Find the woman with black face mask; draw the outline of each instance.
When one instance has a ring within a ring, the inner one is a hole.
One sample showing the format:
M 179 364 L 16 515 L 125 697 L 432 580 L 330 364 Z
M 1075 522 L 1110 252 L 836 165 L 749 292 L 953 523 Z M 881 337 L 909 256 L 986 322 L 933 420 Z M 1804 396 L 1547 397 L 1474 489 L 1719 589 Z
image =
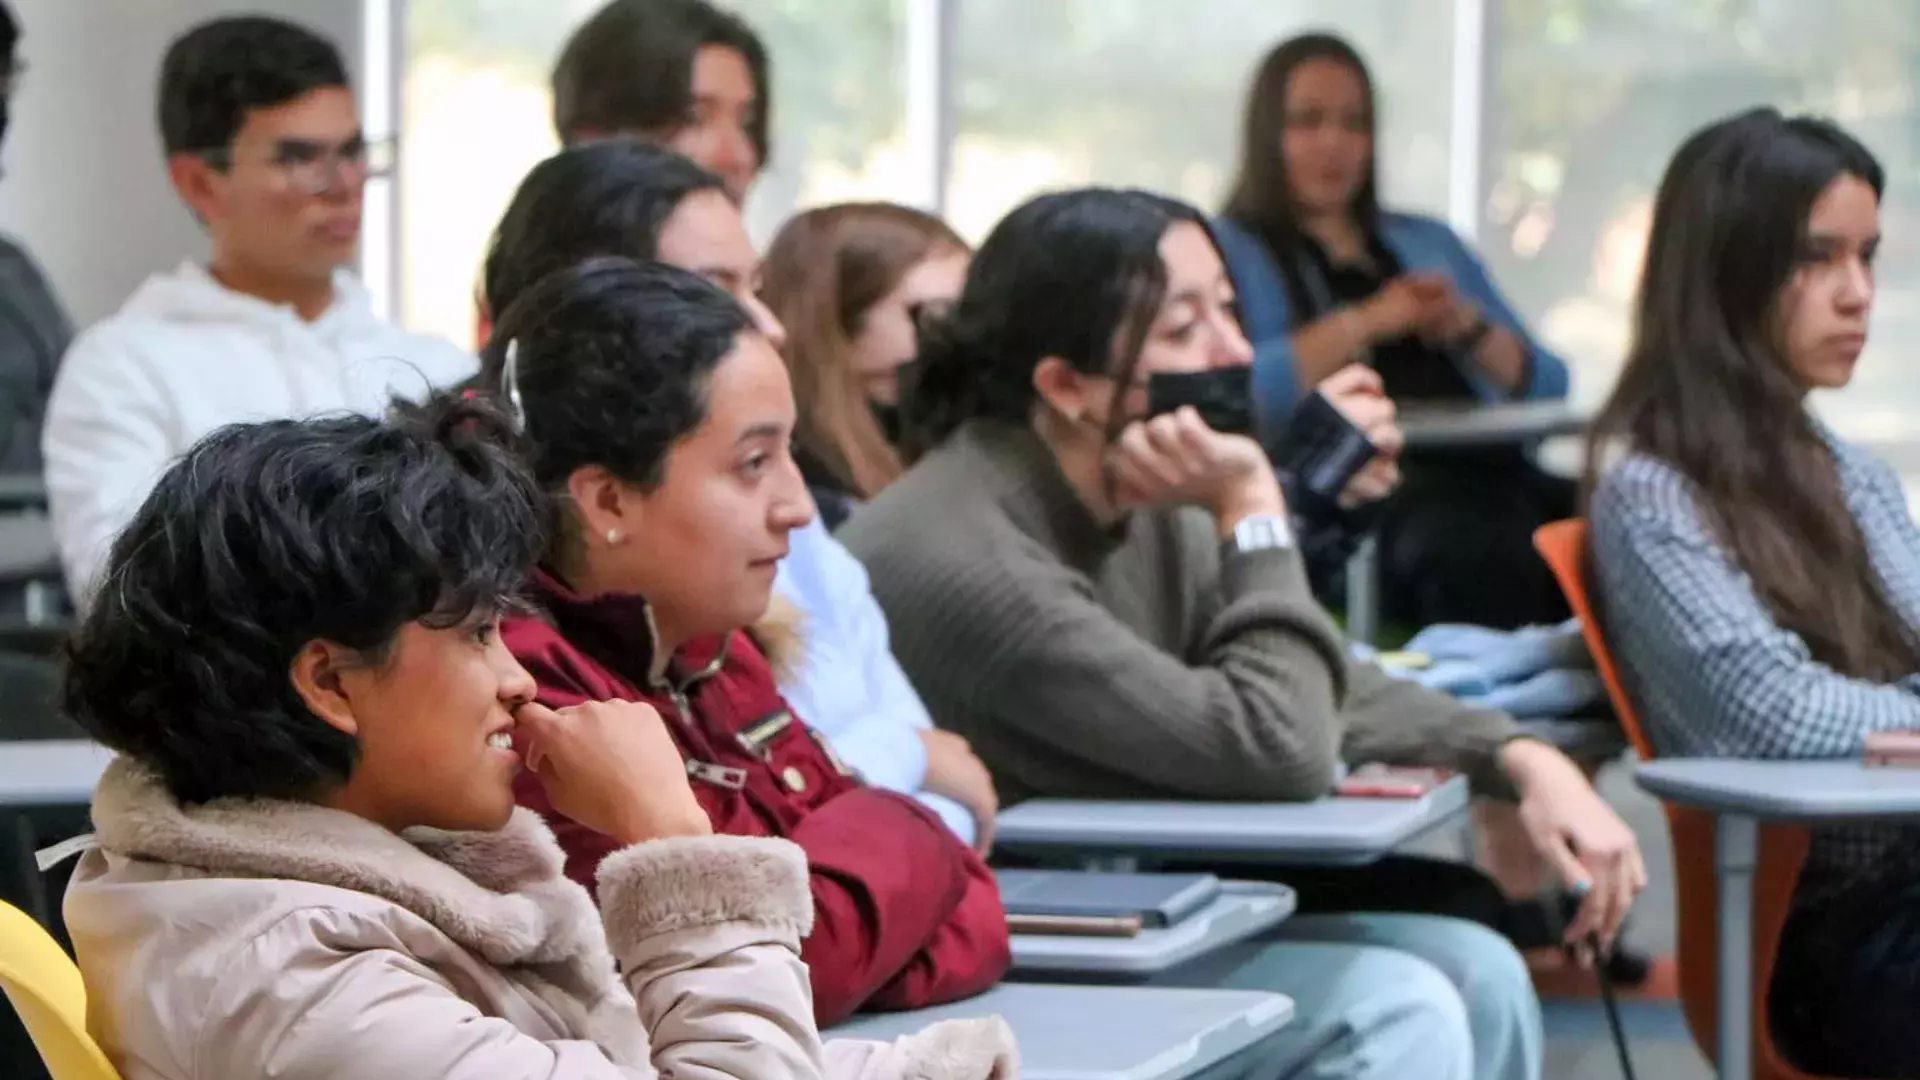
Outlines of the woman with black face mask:
M 897 449 L 902 385 L 918 349 L 918 321 L 946 309 L 961 291 L 971 254 L 966 242 L 939 218 L 908 207 L 885 203 L 849 203 L 809 210 L 791 219 L 776 236 L 764 260 L 761 297 L 789 330 L 785 355 L 792 375 L 799 419 L 797 456 L 828 528 L 838 528 L 856 504 L 872 498 L 903 471 Z
M 1216 430 L 1191 406 L 1155 415 L 1154 388 L 1165 377 L 1246 370 L 1253 354 L 1234 317 L 1235 291 L 1202 216 L 1191 207 L 1145 192 L 1087 189 L 1040 196 L 1012 212 L 978 249 L 953 310 L 928 324 L 904 418 L 908 471 L 857 512 L 838 534 L 862 561 L 888 618 L 894 652 L 940 726 L 967 736 L 1008 802 L 1030 797 L 1305 801 L 1327 793 L 1338 760 L 1457 767 L 1487 793 L 1519 797 L 1537 849 L 1590 899 L 1568 933 L 1611 939 L 1645 874 L 1634 836 L 1557 750 L 1520 736 L 1511 718 L 1459 703 L 1348 659 L 1346 643 L 1309 592 L 1286 497 L 1261 445 L 1248 436 Z M 1214 960 L 1210 982 L 1297 990 L 1315 1008 L 1288 1032 L 1308 1039 L 1349 1002 L 1315 974 L 1319 961 L 1442 972 L 1467 1019 L 1474 1077 L 1537 1076 L 1538 1007 L 1518 954 L 1492 931 L 1455 918 L 1441 886 L 1473 871 L 1410 860 L 1388 860 L 1353 880 L 1312 882 L 1290 871 L 1305 914 L 1228 962 Z M 1446 1067 L 1385 1039 L 1367 1056 L 1395 1075 L 1442 1075 Z M 1361 996 L 1399 991 L 1369 984 L 1356 966 L 1342 984 Z

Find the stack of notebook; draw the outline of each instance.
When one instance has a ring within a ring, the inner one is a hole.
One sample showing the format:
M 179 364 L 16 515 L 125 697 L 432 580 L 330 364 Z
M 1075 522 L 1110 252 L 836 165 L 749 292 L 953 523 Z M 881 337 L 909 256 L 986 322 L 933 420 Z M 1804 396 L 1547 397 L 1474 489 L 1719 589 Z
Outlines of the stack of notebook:
M 1005 869 L 996 871 L 1011 930 L 1016 933 L 1133 936 L 1145 929 L 1158 929 L 1176 925 L 1211 904 L 1221 891 L 1221 882 L 1212 874 L 1071 873 Z

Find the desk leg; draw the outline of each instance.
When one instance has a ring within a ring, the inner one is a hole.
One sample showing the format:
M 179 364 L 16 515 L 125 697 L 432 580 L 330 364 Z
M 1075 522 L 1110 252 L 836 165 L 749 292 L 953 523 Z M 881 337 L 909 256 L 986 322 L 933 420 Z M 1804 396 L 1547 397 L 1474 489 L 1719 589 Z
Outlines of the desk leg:
M 1715 855 L 1719 894 L 1718 963 L 1718 1052 L 1720 1080 L 1752 1080 L 1752 1024 L 1754 1015 L 1752 957 L 1753 877 L 1757 861 L 1758 822 L 1750 817 L 1722 814 L 1716 820 Z
M 1346 621 L 1347 635 L 1351 641 L 1372 645 L 1378 632 L 1378 609 L 1379 601 L 1377 543 L 1376 536 L 1368 535 L 1362 539 L 1348 560 L 1346 571 L 1347 600 Z

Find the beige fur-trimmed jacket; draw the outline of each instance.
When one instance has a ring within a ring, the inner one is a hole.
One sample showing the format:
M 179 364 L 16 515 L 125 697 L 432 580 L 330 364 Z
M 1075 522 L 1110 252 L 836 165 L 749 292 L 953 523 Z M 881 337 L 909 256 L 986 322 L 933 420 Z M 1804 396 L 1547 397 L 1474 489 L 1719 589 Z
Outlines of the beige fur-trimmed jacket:
M 182 808 L 147 771 L 121 758 L 104 775 L 92 808 L 100 847 L 85 854 L 67 895 L 65 913 L 89 992 L 90 1028 L 128 1080 L 342 1080 L 377 1077 L 435 1080 L 638 1080 L 660 1076 L 701 1080 L 1004 1080 L 1015 1075 L 1013 1040 L 999 1019 L 943 1023 L 893 1044 L 820 1039 L 814 1028 L 807 974 L 797 952 L 812 919 L 804 859 L 786 840 L 721 836 L 649 842 L 615 853 L 600 870 L 601 911 L 561 873 L 561 854 L 544 824 L 522 809 L 500 833 L 393 833 L 349 814 L 302 803 L 236 799 Z

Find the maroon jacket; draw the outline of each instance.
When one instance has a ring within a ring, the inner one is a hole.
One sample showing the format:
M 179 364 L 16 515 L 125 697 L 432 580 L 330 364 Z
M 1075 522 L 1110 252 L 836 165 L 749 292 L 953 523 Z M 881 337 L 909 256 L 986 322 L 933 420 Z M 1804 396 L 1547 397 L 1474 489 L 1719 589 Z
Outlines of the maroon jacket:
M 595 699 L 645 702 L 660 711 L 687 761 L 692 787 L 718 833 L 786 838 L 803 848 L 809 861 L 816 923 L 801 952 L 810 969 L 816 1018 L 825 1027 L 862 1008 L 912 1009 L 971 996 L 997 983 L 1010 965 L 1007 919 L 993 877 L 979 857 L 950 833 L 938 818 L 910 798 L 866 786 L 840 764 L 820 736 L 790 714 L 767 658 L 744 631 L 689 643 L 671 659 L 665 684 L 650 682 L 654 641 L 644 599 L 634 596 L 580 598 L 544 571 L 535 573 L 534 594 L 545 616 L 516 616 L 502 629 L 507 645 L 540 684 L 539 700 L 555 709 Z M 591 889 L 599 861 L 619 846 L 611 839 L 554 812 L 536 775 L 524 770 L 515 784 L 518 801 L 549 820 L 567 857 L 567 874 Z

